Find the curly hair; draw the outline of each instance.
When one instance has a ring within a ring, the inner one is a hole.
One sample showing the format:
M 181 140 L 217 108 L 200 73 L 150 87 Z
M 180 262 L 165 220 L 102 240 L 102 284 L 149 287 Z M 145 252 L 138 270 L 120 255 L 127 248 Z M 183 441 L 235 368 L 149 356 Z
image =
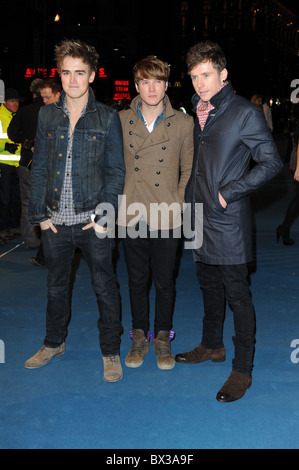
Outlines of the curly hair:
M 169 64 L 159 59 L 155 56 L 151 55 L 141 60 L 134 66 L 133 71 L 134 82 L 138 83 L 139 80 L 148 79 L 163 80 L 166 82 L 168 81 L 170 73 L 170 69 Z
M 198 65 L 199 63 L 211 61 L 214 67 L 218 69 L 220 73 L 226 66 L 226 59 L 224 54 L 222 50 L 218 44 L 210 41 L 205 41 L 197 44 L 190 48 L 188 52 L 186 58 L 186 62 L 189 75 L 192 69 Z
M 83 62 L 89 66 L 91 71 L 97 72 L 98 65 L 99 55 L 94 47 L 89 45 L 85 43 L 80 40 L 73 40 L 65 39 L 59 44 L 55 46 L 55 57 L 58 70 L 60 71 L 63 60 L 68 56 L 81 59 Z

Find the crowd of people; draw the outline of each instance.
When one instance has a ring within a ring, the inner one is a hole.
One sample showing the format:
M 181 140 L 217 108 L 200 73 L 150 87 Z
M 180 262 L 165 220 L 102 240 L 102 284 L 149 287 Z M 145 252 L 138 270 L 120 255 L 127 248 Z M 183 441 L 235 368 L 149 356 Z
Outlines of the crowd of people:
M 121 232 L 128 274 L 132 325 L 130 333 L 132 343 L 125 359 L 125 366 L 138 369 L 143 363 L 152 343 L 159 370 L 174 369 L 176 363 L 187 364 L 224 361 L 223 325 L 226 301 L 233 311 L 235 334 L 233 338 L 235 352 L 230 375 L 216 395 L 217 401 L 225 403 L 241 399 L 251 385 L 255 346 L 255 313 L 248 281 L 247 265 L 252 259 L 250 195 L 282 170 L 282 162 L 273 139 L 271 125 L 267 124 L 263 109 L 236 94 L 228 78 L 225 55 L 218 44 L 207 41 L 196 44 L 187 53 L 187 69 L 195 92 L 192 98 L 194 117 L 173 107 L 167 94 L 170 72 L 169 65 L 155 56 L 145 57 L 134 65 L 133 74 L 137 95 L 124 110 L 98 102 L 91 88 L 96 75 L 98 54 L 94 47 L 80 41 L 65 40 L 55 47 L 56 61 L 61 78 L 61 87 L 52 81 L 35 80 L 31 86 L 33 103 L 18 110 L 20 98 L 16 90 L 6 89 L 6 99 L 3 105 L 6 120 L 0 115 L 2 130 L 7 136 L 1 157 L 6 153 L 9 158 L 1 162 L 0 204 L 1 212 L 1 233 L 20 227 L 26 246 L 38 250 L 31 263 L 48 269 L 46 331 L 41 349 L 24 363 L 26 369 L 36 369 L 65 353 L 69 318 L 69 290 L 72 259 L 76 249 L 81 251 L 89 267 L 99 310 L 98 328 L 105 382 L 116 382 L 122 379 L 120 298 L 113 260 L 116 234 Z M 196 264 L 198 281 L 203 295 L 204 318 L 200 343 L 190 351 L 173 355 L 171 348 L 175 294 L 175 275 L 178 252 L 183 234 L 184 213 L 190 210 L 193 231 L 202 230 L 202 243 L 193 247 L 193 257 Z M 148 287 L 151 276 L 156 294 L 153 323 L 151 320 Z M 202 206 L 202 224 L 196 225 L 198 204 Z M 110 207 L 117 222 L 111 229 Z

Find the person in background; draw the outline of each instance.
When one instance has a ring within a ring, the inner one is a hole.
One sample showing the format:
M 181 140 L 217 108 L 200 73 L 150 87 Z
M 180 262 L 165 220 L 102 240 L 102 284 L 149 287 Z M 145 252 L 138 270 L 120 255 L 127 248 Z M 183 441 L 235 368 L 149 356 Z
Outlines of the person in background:
M 132 344 L 125 362 L 127 367 L 135 368 L 141 366 L 149 348 L 148 336 L 150 327 L 149 302 L 148 287 L 151 273 L 155 285 L 156 293 L 153 342 L 158 367 L 163 370 L 172 369 L 175 365 L 174 357 L 171 351 L 172 321 L 175 298 L 175 270 L 180 239 L 175 232 L 180 232 L 185 187 L 191 172 L 193 156 L 193 132 L 194 122 L 192 117 L 173 109 L 166 93 L 170 71 L 168 64 L 154 56 L 149 56 L 137 63 L 133 71 L 135 84 L 138 95 L 132 102 L 129 109 L 119 112 L 123 128 L 126 171 L 124 195 L 120 209 L 120 214 L 132 204 L 141 205 L 138 218 L 130 216 L 118 219 L 118 225 L 127 227 L 126 236 L 123 240 L 127 267 L 129 276 L 129 286 L 132 320 Z M 156 206 L 164 204 L 175 206 L 172 219 L 171 212 L 161 210 L 161 218 L 151 210 Z M 135 230 L 139 232 L 138 236 L 131 236 Z
M 277 239 L 277 243 L 282 237 L 283 244 L 287 246 L 291 246 L 295 243 L 294 239 L 290 237 L 290 231 L 293 224 L 299 215 L 299 125 L 298 123 L 294 130 L 293 141 L 293 148 L 290 159 L 290 166 L 289 170 L 293 177 L 295 193 L 288 206 L 282 224 L 277 227 L 276 231 Z
M 272 111 L 268 100 L 265 100 L 262 106 L 263 106 L 263 110 L 267 124 L 271 132 L 273 132 L 274 128 L 273 129 L 273 124 Z
M 195 203 L 203 204 L 203 242 L 200 248 L 192 250 L 196 264 L 198 280 L 203 294 L 204 315 L 202 337 L 201 343 L 190 352 L 176 354 L 176 361 L 185 364 L 199 363 L 204 361 L 221 362 L 225 360 L 226 353 L 223 341 L 223 326 L 226 302 L 230 305 L 233 313 L 235 334 L 233 338 L 235 349 L 231 375 L 216 395 L 218 402 L 226 403 L 240 399 L 251 385 L 255 342 L 255 314 L 248 282 L 248 274 L 247 263 L 252 260 L 252 238 L 250 194 L 279 173 L 283 166 L 261 108 L 234 93 L 233 87 L 227 79 L 226 59 L 219 45 L 208 40 L 197 44 L 190 49 L 187 55 L 187 67 L 195 92 L 192 101 L 196 115 L 196 121 L 194 133 L 194 158 L 192 174 L 187 186 L 185 195 L 186 201 L 196 208 Z M 252 157 L 256 164 L 251 169 L 250 162 Z
M 45 80 L 44 81 L 40 91 L 41 95 L 42 98 L 45 105 L 51 104 L 57 102 L 60 96 L 61 90 L 61 85 L 57 80 L 52 78 L 49 78 Z
M 250 101 L 256 105 L 262 108 L 262 95 L 258 94 L 255 94 L 252 96 Z
M 61 84 L 57 80 L 52 78 L 47 78 L 43 83 L 41 87 L 40 92 L 42 98 L 45 105 L 49 105 L 58 101 L 61 93 Z M 46 268 L 46 263 L 43 249 L 43 245 L 41 241 L 41 243 L 35 257 L 30 257 L 30 261 L 32 265 L 42 268 Z
M 18 169 L 18 173 L 20 189 L 21 203 L 21 218 L 20 222 L 21 234 L 24 240 L 26 247 L 33 249 L 39 247 L 40 243 L 39 239 L 37 235 L 37 231 L 30 223 L 28 217 L 28 206 L 31 193 L 31 166 L 33 155 L 34 140 L 36 132 L 38 116 L 39 111 L 43 103 L 40 93 L 40 88 L 43 83 L 42 79 L 37 78 L 30 84 L 30 91 L 32 94 L 33 102 L 21 108 L 12 119 L 7 130 L 8 136 L 12 141 L 21 143 L 21 156 Z
M 9 240 L 20 234 L 20 222 L 21 206 L 18 173 L 18 168 L 20 159 L 21 145 L 12 141 L 7 134 L 7 130 L 12 119 L 19 109 L 20 97 L 18 91 L 12 88 L 5 89 L 5 101 L 0 106 L 0 197 L 0 238 L 3 242 Z
M 46 333 L 43 346 L 36 354 L 25 362 L 25 369 L 35 369 L 47 364 L 52 358 L 64 355 L 70 314 L 70 281 L 73 257 L 76 248 L 80 249 L 90 269 L 92 285 L 96 295 L 99 313 L 98 323 L 100 346 L 103 355 L 104 381 L 115 382 L 122 378 L 122 368 L 120 360 L 120 337 L 122 330 L 120 314 L 120 298 L 113 263 L 114 240 L 104 226 L 105 216 L 96 212 L 101 203 L 117 212 L 118 196 L 122 194 L 125 171 L 121 123 L 117 112 L 96 101 L 90 85 L 94 82 L 98 65 L 98 54 L 94 47 L 79 40 L 65 40 L 56 47 L 56 63 L 61 76 L 63 90 L 57 102 L 43 107 L 40 111 L 34 149 L 32 172 L 32 193 L 29 205 L 29 219 L 33 225 L 39 225 L 41 229 L 43 247 L 48 271 L 48 297 L 46 317 Z

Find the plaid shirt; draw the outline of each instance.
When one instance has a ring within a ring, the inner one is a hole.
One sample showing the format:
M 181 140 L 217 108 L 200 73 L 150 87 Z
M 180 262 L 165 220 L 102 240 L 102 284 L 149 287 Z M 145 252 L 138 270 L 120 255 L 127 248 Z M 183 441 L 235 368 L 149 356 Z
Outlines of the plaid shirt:
M 77 214 L 75 214 L 73 206 L 72 181 L 72 154 L 73 136 L 69 135 L 68 139 L 67 156 L 66 163 L 64 181 L 60 201 L 60 207 L 59 212 L 52 212 L 51 222 L 55 225 L 65 225 L 69 226 L 81 223 L 88 223 L 90 215 L 95 211 L 84 212 Z M 64 111 L 70 119 L 70 113 L 67 107 L 64 99 L 63 107 Z M 81 112 L 81 116 L 83 115 L 86 109 L 86 105 Z M 70 133 L 70 127 L 69 130 Z

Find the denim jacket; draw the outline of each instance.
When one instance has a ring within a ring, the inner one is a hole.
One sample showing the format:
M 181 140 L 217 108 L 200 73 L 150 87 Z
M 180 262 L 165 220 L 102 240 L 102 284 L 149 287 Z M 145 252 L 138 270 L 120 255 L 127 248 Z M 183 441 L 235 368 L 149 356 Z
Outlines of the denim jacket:
M 95 101 L 94 94 L 90 88 L 86 110 L 77 122 L 73 133 L 72 164 L 72 182 L 74 211 L 77 213 L 93 210 L 101 203 L 111 203 L 117 215 L 118 195 L 122 194 L 124 182 L 125 167 L 124 163 L 122 131 L 120 120 L 117 112 L 111 108 Z M 67 154 L 69 119 L 63 109 L 64 92 L 61 93 L 58 102 L 42 107 L 39 113 L 32 168 L 32 193 L 29 205 L 29 219 L 32 225 L 37 225 L 41 222 L 51 217 L 51 211 L 59 211 L 60 198 L 63 185 Z

